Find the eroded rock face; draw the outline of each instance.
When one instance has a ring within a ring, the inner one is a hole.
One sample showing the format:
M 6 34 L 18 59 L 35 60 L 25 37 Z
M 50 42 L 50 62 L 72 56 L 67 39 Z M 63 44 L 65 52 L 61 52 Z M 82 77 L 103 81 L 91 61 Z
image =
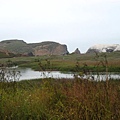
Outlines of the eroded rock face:
M 48 55 L 63 55 L 68 54 L 67 46 L 66 45 L 62 45 L 58 43 L 54 42 L 42 42 L 41 45 L 35 47 L 34 50 L 34 54 L 35 56 Z
M 63 55 L 68 54 L 67 46 L 65 45 L 64 45 L 54 42 L 47 41 L 47 42 L 34 43 L 28 44 L 22 40 L 19 40 L 15 39 L 13 40 L 5 40 L 0 42 L 0 48 L 5 51 L 8 51 L 15 54 L 19 54 L 28 56 L 32 56 L 35 55 L 33 56 L 49 55 Z
M 67 46 L 65 45 L 60 44 L 55 42 L 45 41 L 47 42 L 34 43 L 28 44 L 22 40 L 19 40 L 16 39 L 12 40 L 5 40 L 0 42 L 0 49 L 2 49 L 4 51 L 9 51 L 10 53 L 19 54 L 27 56 L 34 56 L 49 55 L 63 55 L 68 54 Z
M 79 49 L 78 48 L 71 54 L 81 54 Z
M 120 51 L 120 45 L 118 44 L 107 45 L 103 44 L 97 44 L 99 45 L 95 45 L 89 48 L 87 52 L 88 53 L 94 53 L 95 52 L 99 53 L 104 52 L 111 52 Z

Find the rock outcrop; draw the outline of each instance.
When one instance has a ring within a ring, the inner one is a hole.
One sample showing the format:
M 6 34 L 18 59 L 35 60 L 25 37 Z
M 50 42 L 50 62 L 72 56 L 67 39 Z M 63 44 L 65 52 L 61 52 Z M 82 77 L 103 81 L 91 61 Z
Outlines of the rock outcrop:
M 103 44 L 97 44 L 99 45 L 95 45 L 89 48 L 87 52 L 88 53 L 94 53 L 95 52 L 99 53 L 104 52 L 111 52 L 120 51 L 120 45 L 118 44 L 107 45 Z
M 71 53 L 73 54 L 81 54 L 79 49 L 78 48 L 73 52 Z
M 0 42 L 0 48 L 3 50 L 8 51 L 15 54 L 20 54 L 28 56 L 32 56 L 35 55 L 33 56 L 49 55 L 64 55 L 69 53 L 67 49 L 67 46 L 65 45 L 63 45 L 59 43 L 47 41 L 47 42 L 34 43 L 28 44 L 22 40 L 20 40 L 14 39 L 16 40 L 7 40 Z
M 34 50 L 34 54 L 35 56 L 48 55 L 63 55 L 68 54 L 67 46 L 66 45 L 62 45 L 58 43 L 54 42 L 42 42 L 40 45 L 35 47 Z

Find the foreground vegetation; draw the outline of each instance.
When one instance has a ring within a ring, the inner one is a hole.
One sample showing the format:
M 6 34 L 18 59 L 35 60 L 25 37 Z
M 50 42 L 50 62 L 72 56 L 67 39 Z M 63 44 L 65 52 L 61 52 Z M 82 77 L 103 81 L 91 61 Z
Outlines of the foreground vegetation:
M 120 118 L 120 80 L 99 81 L 98 82 L 94 81 L 84 80 L 79 78 L 71 79 L 73 80 L 67 79 L 56 79 L 50 78 L 48 79 L 44 79 L 27 81 L 13 82 L 0 82 L 0 120 L 119 120 Z
M 53 56 L 31 57 L 25 57 L 6 59 L 0 59 L 0 67 L 1 65 L 0 74 L 0 120 L 120 120 L 120 80 L 108 80 L 107 77 L 109 71 L 114 71 L 120 72 L 120 62 L 119 53 L 115 53 L 113 54 L 105 54 L 97 55 L 99 54 L 93 55 L 79 55 L 57 56 Z M 16 82 L 18 77 L 17 71 L 13 71 L 13 74 L 9 73 L 9 75 L 5 77 L 5 72 L 4 68 L 14 65 L 18 65 L 22 67 L 30 67 L 36 70 L 40 70 L 42 71 L 49 70 L 72 71 L 79 73 L 79 74 L 74 76 L 74 79 L 59 79 L 49 78 L 34 80 L 22 81 Z M 106 81 L 95 81 L 87 79 L 83 79 L 82 75 L 94 71 L 98 72 L 102 71 L 106 72 Z M 7 78 L 12 81 L 7 81 L 6 78 Z

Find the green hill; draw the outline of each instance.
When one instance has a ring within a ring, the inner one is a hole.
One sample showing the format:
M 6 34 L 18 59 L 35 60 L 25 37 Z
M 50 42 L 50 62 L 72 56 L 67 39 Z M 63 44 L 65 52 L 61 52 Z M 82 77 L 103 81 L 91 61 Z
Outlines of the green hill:
M 22 40 L 16 40 L 18 39 L 14 40 L 7 40 L 0 42 L 0 48 L 4 50 L 7 50 L 12 53 L 19 54 L 17 53 L 22 54 L 28 53 L 32 51 L 32 48 L 30 46 L 29 47 L 27 43 Z

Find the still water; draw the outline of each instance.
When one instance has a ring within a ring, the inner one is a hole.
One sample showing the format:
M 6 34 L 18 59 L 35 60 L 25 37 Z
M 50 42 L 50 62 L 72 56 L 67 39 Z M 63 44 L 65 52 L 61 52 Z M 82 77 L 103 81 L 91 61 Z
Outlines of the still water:
M 18 69 L 20 70 L 20 74 L 21 74 L 20 80 L 26 80 L 30 79 L 43 78 L 50 78 L 48 77 L 55 78 L 73 78 L 73 74 L 71 73 L 66 73 L 68 74 L 62 73 L 59 71 L 35 71 L 29 68 L 24 68 L 26 69 Z
M 55 78 L 74 78 L 75 76 L 75 74 L 70 72 L 68 73 L 63 73 L 59 71 L 35 71 L 29 68 L 21 69 L 19 67 L 20 73 L 21 75 L 20 80 L 26 80 L 30 79 L 43 78 L 50 78 L 48 77 Z M 96 74 L 92 75 L 94 74 L 90 74 L 82 76 L 82 78 L 90 78 L 90 79 L 94 77 L 95 80 L 106 80 L 106 76 L 105 73 L 101 73 L 98 75 Z M 120 79 L 120 75 L 118 72 L 117 74 L 109 73 L 108 75 L 108 79 L 112 78 L 115 79 Z
M 28 80 L 42 78 L 51 78 L 49 77 L 54 78 L 71 78 L 69 79 L 76 77 L 74 76 L 78 74 L 70 72 L 68 73 L 63 73 L 59 71 L 35 71 L 30 68 L 21 68 L 17 67 L 15 68 L 10 68 L 5 71 L 6 74 L 5 77 L 8 81 L 12 80 L 16 81 L 23 80 Z M 99 80 L 106 80 L 106 74 L 104 73 L 99 73 L 99 75 L 91 73 L 90 74 L 81 76 L 83 79 L 90 78 L 88 79 Z M 109 73 L 107 77 L 109 78 L 107 79 L 120 79 L 120 73 Z

